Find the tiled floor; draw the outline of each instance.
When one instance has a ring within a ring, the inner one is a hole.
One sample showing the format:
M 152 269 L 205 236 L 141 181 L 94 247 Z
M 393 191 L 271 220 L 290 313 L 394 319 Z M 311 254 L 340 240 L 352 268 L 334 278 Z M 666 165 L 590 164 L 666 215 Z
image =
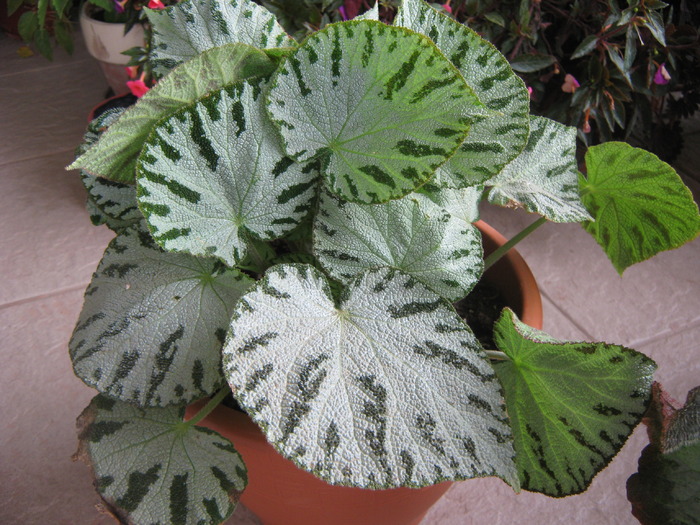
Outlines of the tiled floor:
M 94 495 L 85 465 L 70 462 L 75 449 L 74 420 L 95 393 L 73 376 L 66 345 L 82 304 L 82 292 L 112 235 L 108 229 L 91 227 L 84 206 L 84 194 L 75 172 L 63 171 L 83 133 L 87 111 L 101 100 L 106 88 L 99 69 L 80 46 L 73 58 L 60 54 L 52 64 L 40 57 L 20 58 L 17 54 L 18 43 L 0 34 L 0 273 L 0 348 L 3 365 L 0 369 L 0 524 L 100 524 L 112 522 L 93 508 L 99 499 Z M 700 382 L 700 240 L 629 269 L 620 279 L 594 241 L 579 226 L 547 224 L 524 242 L 521 248 L 542 288 L 545 308 L 545 329 L 556 337 L 603 340 L 628 345 L 652 356 L 659 364 L 658 377 L 678 399 Z M 625 481 L 636 469 L 637 458 L 645 443 L 644 431 L 638 429 L 612 464 L 595 479 L 588 493 L 557 500 L 530 493 L 516 494 L 496 479 L 474 480 L 455 485 L 425 518 L 422 525 L 458 525 L 475 523 L 536 525 L 541 524 L 634 524 L 625 495 Z M 484 218 L 507 235 L 531 220 L 526 214 L 491 208 L 484 210 Z M 700 158 L 700 127 L 695 125 L 679 167 L 698 169 Z M 257 519 L 241 507 L 228 523 L 237 525 L 257 523 Z

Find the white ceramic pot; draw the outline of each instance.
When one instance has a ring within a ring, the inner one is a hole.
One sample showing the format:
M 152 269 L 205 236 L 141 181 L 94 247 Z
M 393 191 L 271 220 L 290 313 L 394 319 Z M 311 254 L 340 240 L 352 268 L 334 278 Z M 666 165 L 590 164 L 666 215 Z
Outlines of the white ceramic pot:
M 80 27 L 88 52 L 99 61 L 108 83 L 117 95 L 128 91 L 126 84 L 128 76 L 124 68 L 131 58 L 121 53 L 135 46 L 144 46 L 145 36 L 144 28 L 140 25 L 133 26 L 129 32 L 124 34 L 125 24 L 103 22 L 90 17 L 90 9 L 95 7 L 85 2 L 80 14 Z

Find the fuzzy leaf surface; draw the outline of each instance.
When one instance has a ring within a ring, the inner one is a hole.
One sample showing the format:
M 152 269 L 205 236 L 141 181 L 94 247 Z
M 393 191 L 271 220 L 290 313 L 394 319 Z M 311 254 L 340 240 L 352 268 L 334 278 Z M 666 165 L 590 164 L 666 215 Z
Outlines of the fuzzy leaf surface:
M 229 44 L 239 43 L 261 49 L 295 46 L 295 42 L 286 34 L 273 15 L 265 8 L 249 0 L 186 0 L 162 10 L 145 10 L 153 29 L 153 37 L 152 50 L 150 58 L 152 67 L 157 75 L 164 75 L 176 66 L 197 56 L 206 50 Z
M 476 186 L 460 189 L 443 188 L 435 187 L 429 182 L 412 195 L 426 211 L 427 213 L 432 214 L 438 213 L 437 210 L 444 210 L 453 217 L 460 220 L 464 223 L 470 225 L 474 222 L 478 221 L 480 216 L 479 209 L 479 204 L 482 198 L 484 189 L 482 186 Z
M 581 202 L 578 185 L 578 172 L 576 164 L 576 129 L 543 117 L 531 116 L 531 133 L 525 150 L 514 160 L 506 166 L 502 172 L 488 182 L 490 187 L 489 202 L 499 205 L 508 205 L 514 201 L 522 205 L 527 211 L 539 214 L 554 222 L 580 222 L 591 218 Z
M 700 214 L 692 195 L 673 168 L 651 153 L 621 142 L 610 142 L 589 148 L 586 154 L 587 177 L 581 176 L 579 181 L 583 203 L 595 221 L 583 223 L 584 227 L 602 247 L 620 274 L 631 265 L 645 260 L 662 251 L 676 248 L 695 238 L 700 231 Z
M 549 336 L 522 323 L 510 309 L 505 309 L 496 324 L 494 334 L 496 345 L 511 359 L 499 362 L 494 366 L 503 386 L 515 443 L 516 458 L 521 484 L 524 489 L 558 497 L 580 493 L 586 489 L 595 475 L 607 465 L 620 449 L 642 417 L 649 399 L 655 363 L 644 355 L 621 346 L 598 343 L 556 341 Z
M 668 524 L 681 525 L 695 525 L 700 514 L 700 386 L 690 390 L 684 407 L 677 407 L 668 400 L 658 384 L 655 384 L 653 401 L 645 422 L 659 430 L 656 435 L 651 431 L 651 443 L 642 451 L 637 472 L 627 481 L 627 496 L 632 505 L 632 514 L 644 525 Z
M 83 170 L 80 171 L 81 180 L 88 194 L 87 206 L 90 213 L 91 221 L 96 225 L 105 224 L 111 229 L 116 231 L 137 223 L 144 219 L 136 203 L 136 191 L 134 186 L 105 179 L 91 175 Z M 77 152 L 78 155 L 84 153 L 91 145 L 95 143 L 108 127 L 115 122 L 126 108 L 113 108 L 106 111 L 90 123 Z
M 274 239 L 295 228 L 309 211 L 315 191 L 317 174 L 313 166 L 296 163 L 284 154 L 276 129 L 265 112 L 263 97 L 264 83 L 240 83 L 221 90 L 180 111 L 159 125 L 148 139 L 138 165 L 138 201 L 156 241 L 168 250 L 215 256 L 233 267 L 246 256 L 249 234 L 264 240 Z
M 365 203 L 380 203 L 406 195 L 428 180 L 439 166 L 451 156 L 464 139 L 475 116 L 484 113 L 484 108 L 457 70 L 444 57 L 429 39 L 404 28 L 390 27 L 375 21 L 334 23 L 309 37 L 282 65 L 273 80 L 269 108 L 273 118 L 280 126 L 288 154 L 301 161 L 317 158 L 322 162 L 322 174 L 330 190 L 346 200 Z
M 162 406 L 187 403 L 212 393 L 224 382 L 220 372 L 220 350 L 234 304 L 253 282 L 238 271 L 227 269 L 218 261 L 164 252 L 155 245 L 147 232 L 137 228 L 126 229 L 110 243 L 86 291 L 84 305 L 69 345 L 75 373 L 86 383 L 106 395 L 143 406 Z
M 136 161 L 150 132 L 160 120 L 211 92 L 233 83 L 247 78 L 268 75 L 274 70 L 274 64 L 263 51 L 241 44 L 230 44 L 226 46 L 209 50 L 181 65 L 160 81 L 123 114 L 100 138 L 97 143 L 80 156 L 68 169 L 80 168 L 91 174 L 124 183 L 134 183 Z
M 310 265 L 282 265 L 270 268 L 262 281 L 242 298 L 234 314 L 224 353 L 224 371 L 236 397 L 278 450 L 302 468 L 333 484 L 375 488 L 428 485 L 445 480 L 497 475 L 517 487 L 511 438 L 496 375 L 473 335 L 447 302 L 405 273 L 386 268 L 363 273 L 347 289 L 337 308 L 325 277 Z
M 481 117 L 476 119 L 468 136 L 451 159 L 440 168 L 441 184 L 447 187 L 458 188 L 475 185 L 487 180 L 496 174 L 522 151 L 527 141 L 529 130 L 529 94 L 523 81 L 514 73 L 505 57 L 490 43 L 483 39 L 475 32 L 443 13 L 439 12 L 422 0 L 404 0 L 393 24 L 405 27 L 430 37 L 441 51 L 458 69 L 483 104 L 492 111 L 487 118 Z
M 398 269 L 410 275 L 449 301 L 454 302 L 466 296 L 479 279 L 483 270 L 483 252 L 480 233 L 476 227 L 465 224 L 448 213 L 435 207 L 427 212 L 420 206 L 418 201 L 408 197 L 383 204 L 367 205 L 343 202 L 325 192 L 321 199 L 314 229 L 314 251 L 318 260 L 334 279 L 347 283 L 364 270 L 384 266 Z
M 80 443 L 76 458 L 85 461 L 92 469 L 96 487 L 108 509 L 119 518 L 120 523 L 166 523 L 186 525 L 217 525 L 231 515 L 247 482 L 247 473 L 241 457 L 229 440 L 209 429 L 183 424 L 184 407 L 153 408 L 143 409 L 98 394 L 78 419 Z

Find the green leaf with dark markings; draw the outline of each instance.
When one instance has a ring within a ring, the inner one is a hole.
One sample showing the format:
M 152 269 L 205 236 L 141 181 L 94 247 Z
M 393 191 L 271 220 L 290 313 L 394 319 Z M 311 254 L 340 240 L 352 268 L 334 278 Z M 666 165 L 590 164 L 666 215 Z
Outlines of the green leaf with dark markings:
M 144 409 L 97 395 L 77 420 L 80 442 L 75 458 L 85 461 L 92 469 L 96 487 L 106 506 L 123 523 L 162 523 L 196 525 L 218 525 L 232 513 L 247 482 L 247 472 L 241 457 L 229 440 L 211 430 L 183 423 L 184 407 L 154 408 Z
M 388 268 L 366 271 L 348 286 L 338 305 L 334 303 L 328 281 L 317 269 L 307 265 L 281 265 L 270 268 L 261 282 L 241 299 L 234 313 L 224 352 L 224 372 L 238 401 L 265 432 L 269 441 L 286 457 L 321 478 L 335 484 L 373 488 L 404 486 L 421 487 L 442 481 L 497 475 L 518 488 L 508 423 L 495 373 L 472 333 L 446 301 L 406 274 Z
M 477 228 L 458 219 L 436 206 L 426 209 L 420 206 L 418 201 L 408 197 L 383 204 L 367 205 L 343 202 L 325 192 L 321 198 L 314 228 L 314 252 L 319 262 L 333 278 L 346 283 L 352 281 L 356 275 L 367 269 L 383 266 L 395 268 L 408 274 L 451 302 L 455 302 L 466 296 L 479 279 L 483 270 L 483 252 L 480 233 Z
M 249 0 L 186 0 L 162 10 L 144 9 L 153 29 L 153 41 L 149 59 L 156 74 L 163 75 L 181 63 L 185 62 L 207 50 L 229 44 L 240 43 L 262 49 L 294 46 L 295 42 L 286 34 L 273 15 L 263 7 Z
M 578 185 L 578 172 L 576 162 L 576 129 L 542 117 L 532 116 L 531 121 L 531 132 L 526 149 L 499 174 L 486 184 L 491 187 L 488 194 L 489 202 L 500 205 L 510 205 L 514 202 L 523 206 L 527 211 L 539 214 L 554 222 L 580 222 L 591 218 L 581 202 Z
M 495 327 L 494 337 L 497 346 L 509 359 L 496 362 L 495 369 L 503 386 L 515 443 L 517 467 L 523 489 L 558 497 L 580 493 L 588 487 L 593 477 L 611 461 L 640 421 L 648 403 L 655 363 L 644 355 L 624 347 L 605 343 L 561 342 L 520 322 L 510 309 L 505 309 Z
M 87 384 L 112 397 L 144 406 L 162 406 L 187 403 L 212 393 L 224 383 L 220 371 L 220 350 L 234 304 L 253 281 L 235 270 L 228 269 L 215 259 L 196 258 L 188 255 L 163 252 L 155 244 L 145 230 L 133 227 L 123 231 L 109 245 L 86 292 L 84 305 L 69 345 L 75 373 Z
M 436 213 L 436 209 L 445 211 L 455 218 L 460 220 L 466 224 L 471 224 L 479 220 L 479 204 L 482 198 L 484 189 L 482 186 L 474 186 L 469 188 L 459 189 L 443 188 L 435 187 L 430 182 L 419 189 L 420 190 L 412 195 L 426 211 L 428 213 Z
M 587 175 L 579 178 L 583 203 L 596 222 L 584 222 L 584 227 L 602 247 L 620 274 L 631 265 L 645 260 L 662 251 L 677 248 L 695 238 L 700 231 L 700 214 L 692 195 L 673 168 L 651 153 L 620 142 L 609 142 L 589 149 L 586 155 Z
M 460 188 L 481 183 L 497 173 L 523 150 L 529 134 L 529 94 L 523 81 L 514 73 L 505 57 L 490 43 L 483 39 L 475 32 L 443 13 L 439 12 L 422 0 L 403 0 L 393 25 L 406 27 L 431 38 L 444 55 L 455 65 L 483 104 L 492 111 L 489 118 L 476 119 L 468 136 L 452 158 L 438 170 L 436 177 L 442 186 Z
M 670 524 L 675 525 L 697 525 L 700 514 L 700 387 L 696 387 L 689 392 L 684 407 L 673 400 L 655 382 L 653 390 L 653 401 L 644 421 L 649 427 L 650 443 L 643 451 L 639 459 L 638 472 L 629 478 L 627 484 L 627 496 L 632 505 L 632 514 L 644 525 Z
M 112 181 L 91 175 L 81 169 L 81 180 L 88 194 L 87 205 L 93 224 L 97 225 L 104 224 L 116 231 L 137 223 L 144 218 L 138 209 L 136 201 L 136 191 L 134 186 Z M 116 121 L 126 108 L 113 108 L 106 111 L 89 124 L 82 142 L 77 151 L 77 155 L 84 153 L 91 145 L 95 143 L 108 127 Z
M 160 81 L 123 114 L 100 138 L 97 142 L 68 167 L 68 169 L 82 169 L 88 173 L 119 182 L 134 183 L 136 160 L 147 137 L 158 121 L 211 92 L 216 91 L 225 86 L 247 78 L 269 75 L 274 69 L 274 64 L 263 51 L 243 44 L 231 44 L 209 50 L 181 65 Z
M 455 153 L 475 119 L 488 113 L 460 74 L 429 39 L 404 28 L 390 27 L 379 22 L 366 20 L 332 24 L 311 36 L 283 62 L 274 79 L 269 98 L 269 108 L 274 120 L 279 124 L 289 155 L 301 161 L 317 158 L 322 162 L 322 174 L 330 190 L 346 200 L 363 203 L 380 203 L 406 195 L 427 181 L 439 166 Z
M 251 234 L 255 239 L 269 240 L 277 238 L 297 227 L 310 209 L 317 183 L 317 171 L 312 164 L 303 165 L 293 161 L 284 154 L 278 133 L 266 113 L 263 100 L 264 82 L 235 84 L 186 107 L 158 125 L 147 141 L 138 164 L 138 201 L 156 241 L 168 250 L 216 256 L 232 267 L 242 261 L 247 254 Z

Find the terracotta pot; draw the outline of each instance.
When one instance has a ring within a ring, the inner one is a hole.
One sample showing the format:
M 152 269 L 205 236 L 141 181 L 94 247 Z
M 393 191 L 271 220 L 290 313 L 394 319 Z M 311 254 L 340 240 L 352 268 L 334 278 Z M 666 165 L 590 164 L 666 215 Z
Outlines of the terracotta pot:
M 205 426 L 227 437 L 241 454 L 248 468 L 248 485 L 240 501 L 254 512 L 265 525 L 417 525 L 431 507 L 453 484 L 448 482 L 420 489 L 403 488 L 384 490 L 372 490 L 333 486 L 300 469 L 279 454 L 268 442 L 259 427 L 245 414 L 220 405 L 200 423 Z M 511 251 L 491 268 L 485 278 L 499 287 L 509 303 L 524 321 L 536 328 L 542 328 L 542 308 L 540 294 L 532 274 L 523 259 L 515 250 Z M 480 221 L 476 225 L 482 232 L 487 253 L 505 242 L 504 238 L 488 225 Z M 194 415 L 205 403 L 201 402 L 189 407 L 187 417 Z
M 116 94 L 127 93 L 129 90 L 125 83 L 129 80 L 125 67 L 131 58 L 121 53 L 135 46 L 143 46 L 145 41 L 145 32 L 143 26 L 137 24 L 125 35 L 125 24 L 102 22 L 90 16 L 90 9 L 95 9 L 95 6 L 86 2 L 80 12 L 80 27 L 88 52 L 99 62 L 108 84 Z

